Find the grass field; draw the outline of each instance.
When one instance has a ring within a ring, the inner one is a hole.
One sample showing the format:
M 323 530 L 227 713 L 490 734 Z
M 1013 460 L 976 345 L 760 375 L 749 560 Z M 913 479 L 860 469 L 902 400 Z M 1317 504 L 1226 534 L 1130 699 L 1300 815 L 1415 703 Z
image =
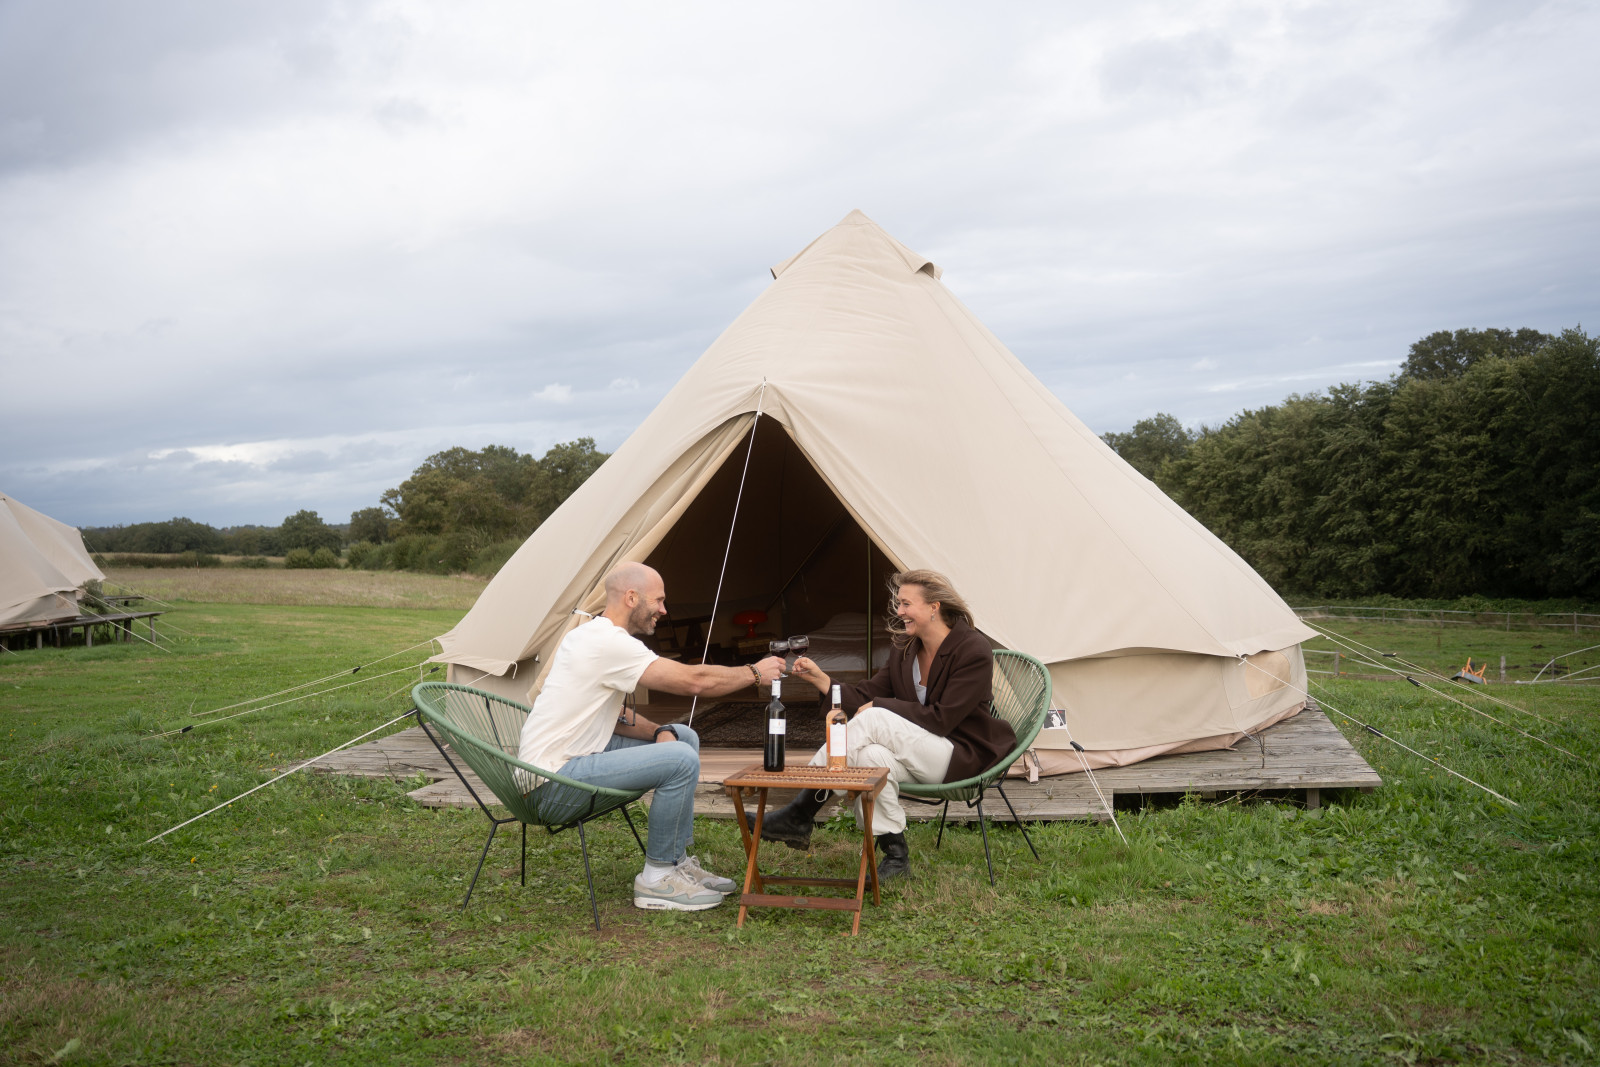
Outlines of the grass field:
M 164 601 L 295 606 L 351 606 L 385 608 L 429 608 L 452 609 L 464 614 L 482 591 L 487 580 L 469 575 L 432 575 L 354 570 L 258 570 L 229 568 L 166 569 L 116 568 L 105 570 L 107 591 L 136 591 Z
M 1588 630 L 1577 633 L 1559 629 L 1525 629 L 1503 630 L 1492 627 L 1433 626 L 1414 622 L 1381 622 L 1310 618 L 1307 624 L 1328 635 L 1304 644 L 1308 652 L 1342 652 L 1341 671 L 1381 675 L 1384 666 L 1406 669 L 1403 661 L 1447 678 L 1462 668 L 1470 655 L 1474 668 L 1487 665 L 1489 681 L 1499 681 L 1501 658 L 1506 660 L 1505 680 L 1514 684 L 1508 690 L 1520 696 L 1543 669 L 1545 680 L 1577 674 L 1569 684 L 1600 684 L 1600 653 L 1600 632 Z M 1331 656 L 1307 655 L 1308 669 L 1331 670 Z M 1558 657 L 1559 674 L 1546 669 L 1551 660 Z M 1382 652 L 1395 653 L 1395 657 L 1374 656 Z
M 517 886 L 515 834 L 496 846 L 469 911 L 456 907 L 483 836 L 481 814 L 418 808 L 404 796 L 410 785 L 298 774 L 149 847 L 144 839 L 262 781 L 289 760 L 317 753 L 401 713 L 426 647 L 329 683 L 371 682 L 163 738 L 198 712 L 337 672 L 423 642 L 452 625 L 464 606 L 421 607 L 449 593 L 427 576 L 385 575 L 384 608 L 302 603 L 315 589 L 151 587 L 176 575 L 139 572 L 136 585 L 173 602 L 170 652 L 136 644 L 0 655 L 0 726 L 8 742 L 0 772 L 0 1063 L 514 1063 L 1595 1063 L 1600 1042 L 1596 738 L 1600 693 L 1575 687 L 1490 687 L 1550 723 L 1495 710 L 1582 756 L 1571 760 L 1402 682 L 1328 681 L 1324 699 L 1520 802 L 1513 808 L 1360 730 L 1345 731 L 1388 783 L 1373 795 L 1339 794 L 1320 812 L 1262 800 L 1183 804 L 1126 814 L 1127 847 L 1106 827 L 1053 823 L 1036 831 L 1043 862 L 1035 864 L 1013 831 L 995 835 L 999 887 L 987 886 L 977 831 L 956 830 L 935 853 L 931 827 L 910 830 L 917 877 L 865 914 L 859 939 L 840 938 L 843 918 L 825 913 L 765 913 L 736 931 L 732 906 L 693 915 L 642 914 L 626 903 L 638 853 L 620 821 L 591 833 L 604 930 L 590 928 L 575 837 L 531 836 L 529 887 Z M 701 821 L 695 847 L 708 866 L 733 873 L 741 855 L 732 825 Z M 848 837 L 833 829 L 813 856 L 785 858 L 789 867 L 846 871 Z M 1451 668 L 1486 635 L 1450 631 L 1435 650 Z M 329 572 L 240 572 L 261 583 Z M 198 602 L 205 595 L 295 603 Z M 356 585 L 339 596 L 380 595 Z

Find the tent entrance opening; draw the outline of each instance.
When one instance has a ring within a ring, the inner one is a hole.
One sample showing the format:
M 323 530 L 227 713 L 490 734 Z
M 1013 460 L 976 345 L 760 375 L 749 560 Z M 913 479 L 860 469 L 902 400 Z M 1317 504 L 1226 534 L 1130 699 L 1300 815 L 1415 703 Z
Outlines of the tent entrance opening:
M 745 442 L 737 447 L 646 561 L 664 576 L 669 616 L 658 624 L 653 646 L 659 654 L 687 662 L 747 663 L 766 655 L 770 640 L 803 634 L 811 638 L 810 656 L 831 676 L 854 681 L 886 661 L 889 645 L 886 579 L 898 569 L 858 525 L 779 422 L 770 418 L 759 420 L 730 551 L 728 537 L 746 451 Z M 784 700 L 815 701 L 811 685 L 792 677 L 784 682 Z M 649 696 L 651 706 L 666 711 L 680 699 L 659 693 Z M 711 616 L 725 549 L 729 557 L 715 619 Z

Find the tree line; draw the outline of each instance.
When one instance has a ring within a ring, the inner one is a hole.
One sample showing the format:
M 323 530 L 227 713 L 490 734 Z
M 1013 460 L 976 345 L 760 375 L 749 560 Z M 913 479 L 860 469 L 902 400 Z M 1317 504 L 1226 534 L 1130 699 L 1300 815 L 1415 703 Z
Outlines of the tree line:
M 478 451 L 457 447 L 430 456 L 406 481 L 382 494 L 381 505 L 352 513 L 348 556 L 352 565 L 370 569 L 393 569 L 445 573 L 465 570 L 494 574 L 544 520 L 598 469 L 610 454 L 597 450 L 591 437 L 554 445 L 539 459 L 506 446 L 490 445 Z
M 1105 442 L 1235 550 L 1278 590 L 1295 596 L 1456 598 L 1474 596 L 1507 598 L 1600 597 L 1600 339 L 1573 327 L 1556 336 L 1529 329 L 1441 330 L 1414 343 L 1402 368 L 1387 381 L 1343 385 L 1238 414 L 1222 425 L 1191 432 L 1168 413 L 1142 420 L 1126 433 L 1105 433 Z
M 263 564 L 266 557 L 283 556 L 288 566 L 331 567 L 344 564 L 369 569 L 494 573 L 538 526 L 610 456 L 597 450 L 591 437 L 554 445 L 540 459 L 497 444 L 476 451 L 457 447 L 430 456 L 401 485 L 383 492 L 379 504 L 354 511 L 347 524 L 329 524 L 313 510 L 299 510 L 276 527 L 250 525 L 218 528 L 184 517 L 123 526 L 85 527 L 82 531 L 89 550 L 103 556 L 114 554 L 180 556 L 186 565 L 218 565 L 220 555 L 234 555 Z
M 1140 421 L 1129 432 L 1103 434 L 1105 442 L 1244 557 L 1274 587 L 1291 596 L 1452 598 L 1600 598 L 1600 340 L 1574 327 L 1554 336 L 1529 329 L 1439 331 L 1414 343 L 1402 368 L 1387 381 L 1343 385 L 1238 414 L 1220 426 L 1190 431 L 1168 413 Z M 553 446 L 540 459 L 508 447 L 452 448 L 429 457 L 405 481 L 337 527 L 302 509 L 275 527 L 215 528 L 187 519 L 84 530 L 92 551 L 295 556 L 304 565 L 344 563 L 363 568 L 492 574 L 557 507 L 607 459 L 589 437 Z

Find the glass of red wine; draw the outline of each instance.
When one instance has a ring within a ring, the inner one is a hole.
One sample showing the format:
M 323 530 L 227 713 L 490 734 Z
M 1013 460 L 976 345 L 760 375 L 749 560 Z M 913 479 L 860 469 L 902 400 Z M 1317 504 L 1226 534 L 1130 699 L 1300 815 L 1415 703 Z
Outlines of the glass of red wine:
M 769 651 L 771 655 L 783 657 L 784 661 L 784 675 L 788 674 L 790 669 L 789 654 L 801 655 L 808 651 L 810 644 L 808 635 L 800 635 L 782 639 L 777 639 L 769 641 Z

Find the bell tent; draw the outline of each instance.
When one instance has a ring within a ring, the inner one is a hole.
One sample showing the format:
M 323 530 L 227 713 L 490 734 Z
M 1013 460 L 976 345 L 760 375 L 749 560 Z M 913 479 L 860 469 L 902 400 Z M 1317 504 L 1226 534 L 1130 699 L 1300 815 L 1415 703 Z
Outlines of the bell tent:
M 603 605 L 602 577 L 620 560 L 641 560 L 663 573 L 672 615 L 657 631 L 658 651 L 688 659 L 754 657 L 767 636 L 809 633 L 814 655 L 830 673 L 857 676 L 885 660 L 886 578 L 896 570 L 928 567 L 944 573 L 970 602 L 978 628 L 997 646 L 1024 650 L 1047 663 L 1067 726 L 1042 732 L 1037 748 L 1046 774 L 1080 769 L 1066 742 L 1070 732 L 1097 767 L 1228 744 L 1303 707 L 1305 675 L 1299 643 L 1315 635 L 1248 564 L 1112 451 L 1014 357 L 940 281 L 941 268 L 902 245 L 858 210 L 771 271 L 775 280 L 718 338 L 610 459 L 534 532 L 440 644 L 450 679 L 530 701 L 563 634 Z
M 103 580 L 104 576 L 92 562 L 79 531 L 0 493 L 0 627 L 12 628 L 77 617 L 83 588 L 90 580 Z

